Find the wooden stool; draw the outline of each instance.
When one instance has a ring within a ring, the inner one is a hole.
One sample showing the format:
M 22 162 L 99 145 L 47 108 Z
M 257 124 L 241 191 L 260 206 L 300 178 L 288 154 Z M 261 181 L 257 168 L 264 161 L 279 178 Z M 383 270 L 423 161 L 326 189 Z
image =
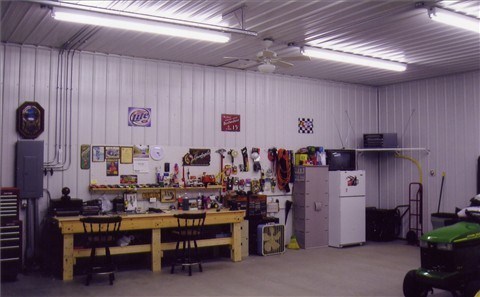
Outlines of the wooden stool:
M 81 218 L 80 220 L 83 224 L 84 230 L 87 237 L 87 246 L 91 248 L 91 252 L 87 272 L 86 285 L 88 286 L 92 278 L 93 274 L 109 274 L 110 285 L 112 285 L 115 278 L 114 273 L 116 268 L 112 261 L 109 247 L 116 245 L 116 242 L 122 218 L 119 216 L 112 216 L 110 217 L 91 217 Z M 104 261 L 98 261 L 96 255 L 97 249 L 105 248 L 105 256 Z
M 181 265 L 183 271 L 187 265 L 189 269 L 189 276 L 192 276 L 192 266 L 198 264 L 199 271 L 203 273 L 202 265 L 198 253 L 197 239 L 202 238 L 204 222 L 206 217 L 206 212 L 200 213 L 183 213 L 174 215 L 177 220 L 177 229 L 173 233 L 177 238 L 175 253 L 175 259 L 171 269 L 171 274 L 173 274 L 176 265 Z M 182 249 L 180 252 L 180 243 L 182 243 Z M 193 247 L 191 246 L 193 241 Z

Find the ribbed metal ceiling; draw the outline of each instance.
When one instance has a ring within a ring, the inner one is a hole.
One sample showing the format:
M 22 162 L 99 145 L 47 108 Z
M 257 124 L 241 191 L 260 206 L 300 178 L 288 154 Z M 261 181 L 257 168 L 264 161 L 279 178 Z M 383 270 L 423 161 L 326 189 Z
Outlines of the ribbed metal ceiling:
M 243 68 L 254 64 L 223 57 L 234 57 L 253 58 L 262 48 L 263 38 L 272 38 L 276 41 L 271 48 L 281 56 L 299 54 L 299 45 L 314 45 L 405 62 L 409 66 L 405 72 L 398 73 L 359 66 L 318 60 L 296 62 L 293 68 L 277 68 L 276 73 L 377 86 L 480 69 L 480 35 L 431 21 L 428 17 L 426 7 L 434 5 L 480 18 L 480 1 L 449 1 L 429 2 L 422 8 L 416 8 L 415 1 L 203 1 L 70 1 L 68 3 L 101 7 L 116 10 L 209 23 L 240 29 L 242 21 L 239 11 L 225 15 L 222 21 L 221 16 L 244 5 L 244 28 L 258 33 L 257 37 L 233 34 L 230 43 L 221 44 L 148 34 L 59 22 L 51 18 L 49 7 L 37 2 L 13 1 L 3 0 L 1 4 L 1 42 L 35 45 L 60 48 L 69 40 L 83 40 L 78 45 L 81 50 L 222 67 Z M 256 70 L 255 66 L 246 70 Z

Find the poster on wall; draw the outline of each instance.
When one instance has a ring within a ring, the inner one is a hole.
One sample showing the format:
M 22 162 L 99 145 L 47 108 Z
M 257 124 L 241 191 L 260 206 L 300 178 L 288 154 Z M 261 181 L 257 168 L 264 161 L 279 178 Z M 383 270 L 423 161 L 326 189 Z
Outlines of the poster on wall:
M 149 165 L 148 160 L 138 159 L 134 159 L 133 166 L 134 172 L 137 173 L 149 173 Z
M 298 118 L 298 133 L 303 134 L 313 134 L 313 129 L 314 127 L 312 118 Z
M 136 184 L 138 183 L 138 179 L 137 175 L 120 175 L 120 184 L 125 185 L 129 185 Z
M 210 164 L 211 154 L 211 150 L 209 149 L 197 149 L 191 148 L 188 153 L 184 155 L 183 160 L 183 165 L 186 166 L 209 166 Z
M 109 176 L 117 176 L 119 175 L 118 168 L 118 160 L 112 159 L 113 160 L 108 160 L 106 163 L 106 175 Z
M 120 150 L 120 163 L 123 164 L 129 164 L 133 163 L 133 147 L 121 147 Z
M 134 145 L 133 148 L 133 157 L 134 159 L 143 158 L 149 158 L 149 146 L 147 145 Z
M 81 151 L 80 154 L 81 159 L 80 166 L 81 169 L 90 169 L 90 145 L 81 145 L 80 150 Z
M 124 193 L 125 211 L 129 212 L 136 211 L 138 204 L 137 198 L 137 194 L 135 193 Z
M 240 130 L 240 115 L 234 114 L 222 114 L 221 117 L 221 127 L 222 131 L 231 132 L 239 132 Z
M 92 146 L 92 162 L 104 162 L 105 160 L 105 147 L 103 146 Z
M 151 127 L 151 108 L 150 108 L 129 107 L 128 110 L 128 126 L 137 127 Z
M 120 148 L 118 147 L 114 147 L 108 146 L 105 148 L 106 152 L 106 158 L 109 159 L 119 159 L 120 157 Z

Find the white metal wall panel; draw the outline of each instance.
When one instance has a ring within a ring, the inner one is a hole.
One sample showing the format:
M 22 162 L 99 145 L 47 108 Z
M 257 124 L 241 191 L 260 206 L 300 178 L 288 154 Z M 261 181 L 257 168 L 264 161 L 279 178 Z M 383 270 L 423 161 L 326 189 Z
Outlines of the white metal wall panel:
M 205 103 L 203 113 L 203 127 L 204 141 L 201 145 L 206 146 L 210 143 L 214 143 L 216 130 L 215 121 L 214 114 L 215 116 L 215 99 L 213 95 L 215 88 L 215 69 L 211 68 L 207 68 L 205 71 L 205 85 L 204 89 L 205 93 L 204 97 Z M 197 127 L 198 130 L 202 129 L 201 127 Z
M 119 110 L 127 111 L 128 107 L 132 107 L 133 93 L 133 68 L 134 60 L 130 58 L 124 58 L 122 57 L 120 61 L 120 99 Z M 125 127 L 119 134 L 119 143 L 133 143 L 132 136 L 132 131 L 131 127 L 127 126 L 128 117 L 121 117 L 119 112 L 118 127 Z
M 146 77 L 145 70 L 146 63 L 145 60 L 138 59 L 134 59 L 133 65 L 132 90 L 131 104 L 130 107 L 146 107 L 145 104 L 145 81 Z M 145 144 L 145 128 L 133 127 L 127 127 L 131 131 L 132 139 L 132 143 L 137 144 Z M 120 118 L 122 115 L 120 112 Z M 121 128 L 124 125 L 120 125 Z
M 329 148 L 341 148 L 343 143 L 353 148 L 360 142 L 362 133 L 376 131 L 377 121 L 376 89 L 372 87 L 278 75 L 265 75 L 259 73 L 216 68 L 85 52 L 77 52 L 75 56 L 73 76 L 72 143 L 72 164 L 65 172 L 46 177 L 45 185 L 52 193 L 54 198 L 59 196 L 62 186 L 69 186 L 72 190 L 72 195 L 88 200 L 89 171 L 78 168 L 80 144 L 107 145 L 156 144 L 172 146 L 223 147 L 272 147 L 294 149 L 308 145 L 319 145 Z M 46 146 L 46 160 L 54 158 L 56 98 L 57 51 L 50 49 L 2 44 L 2 51 L 5 77 L 3 77 L 2 132 L 2 186 L 14 184 L 14 147 L 17 137 L 15 130 L 15 110 L 24 100 L 38 100 L 46 110 L 47 119 L 46 130 L 42 136 Z M 128 127 L 127 111 L 130 106 L 152 108 L 152 128 Z M 234 133 L 220 132 L 220 117 L 222 113 L 241 114 L 241 131 Z M 300 116 L 314 118 L 314 134 L 309 135 L 297 133 L 297 121 Z M 376 183 L 372 180 L 373 187 L 369 191 L 370 206 L 377 201 Z M 358 164 L 376 173 L 376 166 L 362 160 Z M 341 134 L 341 142 L 334 121 Z
M 9 46 L 4 48 L 4 75 L 3 79 L 2 126 L 2 145 L 1 149 L 2 159 L 2 176 L 2 186 L 10 186 L 14 185 L 14 167 L 15 145 L 17 139 L 15 127 L 15 112 L 19 105 L 20 99 L 19 101 L 20 69 L 20 47 Z
M 170 117 L 170 143 L 173 145 L 180 145 L 181 141 L 181 127 L 182 123 L 181 106 L 181 87 L 182 89 L 181 80 L 182 75 L 181 71 L 182 65 L 173 64 L 170 69 L 170 83 L 169 87 L 170 95 L 170 109 L 167 111 Z
M 200 67 L 193 67 L 192 72 L 193 79 L 192 90 L 192 102 L 191 106 L 192 112 L 192 132 L 191 130 L 192 140 L 191 138 L 192 143 L 197 143 L 201 146 L 203 146 L 203 129 L 199 129 L 203 126 L 203 122 L 204 96 L 204 73 Z
M 3 149 L 5 141 L 5 139 L 4 135 L 6 135 L 4 130 L 5 126 L 5 118 L 4 111 L 5 113 L 4 104 L 4 74 L 5 66 L 4 62 L 5 52 L 5 48 L 4 46 L 0 46 L 0 69 L 3 71 L 0 71 L 0 132 L 2 137 L 0 137 L 0 164 L 3 164 L 4 155 L 3 153 Z M 0 184 L 3 185 L 3 177 L 4 175 L 2 170 L 0 170 Z
M 157 80 L 156 93 L 157 105 L 156 112 L 157 130 L 156 139 L 159 144 L 161 143 L 168 142 L 170 133 L 169 126 L 169 120 L 168 113 L 165 111 L 169 110 L 169 106 L 170 96 L 168 90 L 168 85 L 170 84 L 169 69 L 168 64 L 157 63 L 157 71 L 158 75 Z
M 225 138 L 222 137 L 222 133 L 218 127 L 218 123 L 220 123 L 221 117 L 221 113 L 223 113 L 225 109 L 226 104 L 225 99 L 226 85 L 225 87 L 226 75 L 227 70 L 216 70 L 214 78 L 214 91 L 213 95 L 214 101 L 214 113 L 212 119 L 214 121 L 213 125 L 214 137 L 214 143 L 216 143 L 221 147 L 225 146 L 226 142 Z
M 423 169 L 424 199 L 424 225 L 429 226 L 430 214 L 437 211 L 442 172 L 446 172 L 445 184 L 440 212 L 454 212 L 455 207 L 465 207 L 476 193 L 476 161 L 480 154 L 480 139 L 479 135 L 480 123 L 478 119 L 480 100 L 479 91 L 480 71 L 441 77 L 389 86 L 380 88 L 379 105 L 380 132 L 398 132 L 400 147 L 424 147 L 430 149 L 430 155 L 423 152 L 404 153 L 419 160 Z M 419 178 L 416 167 L 408 160 L 394 158 L 390 155 L 382 154 L 380 164 L 380 173 L 379 202 L 382 207 L 391 208 L 401 204 L 408 204 L 408 186 L 410 182 L 417 182 Z M 430 170 L 436 171 L 434 177 L 429 174 Z M 410 120 L 411 110 L 415 111 Z
M 246 127 L 245 123 L 247 106 L 246 105 L 246 98 L 247 94 L 246 85 L 247 76 L 246 73 L 235 72 L 237 82 L 235 91 L 236 95 L 236 99 L 235 103 L 236 107 L 234 113 L 244 115 L 241 119 L 240 125 L 242 127 Z M 246 130 L 243 128 L 241 128 L 239 132 L 235 132 L 235 147 L 241 147 L 246 141 Z
M 106 62 L 106 98 L 105 97 L 106 105 L 106 125 L 112 128 L 106 129 L 111 132 L 106 134 L 106 143 L 119 143 L 119 135 L 122 130 L 118 128 L 123 126 L 119 121 L 121 117 L 120 116 L 119 100 L 120 96 L 119 81 L 120 83 L 120 65 L 118 57 L 107 57 Z

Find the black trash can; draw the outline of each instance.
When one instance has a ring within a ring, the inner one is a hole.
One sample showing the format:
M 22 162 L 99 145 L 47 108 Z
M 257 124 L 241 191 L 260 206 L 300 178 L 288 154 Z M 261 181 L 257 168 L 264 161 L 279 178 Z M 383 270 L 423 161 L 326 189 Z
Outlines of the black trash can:
M 456 213 L 434 213 L 432 214 L 431 215 L 431 220 L 433 228 L 434 229 L 452 225 L 458 222 L 458 217 Z

